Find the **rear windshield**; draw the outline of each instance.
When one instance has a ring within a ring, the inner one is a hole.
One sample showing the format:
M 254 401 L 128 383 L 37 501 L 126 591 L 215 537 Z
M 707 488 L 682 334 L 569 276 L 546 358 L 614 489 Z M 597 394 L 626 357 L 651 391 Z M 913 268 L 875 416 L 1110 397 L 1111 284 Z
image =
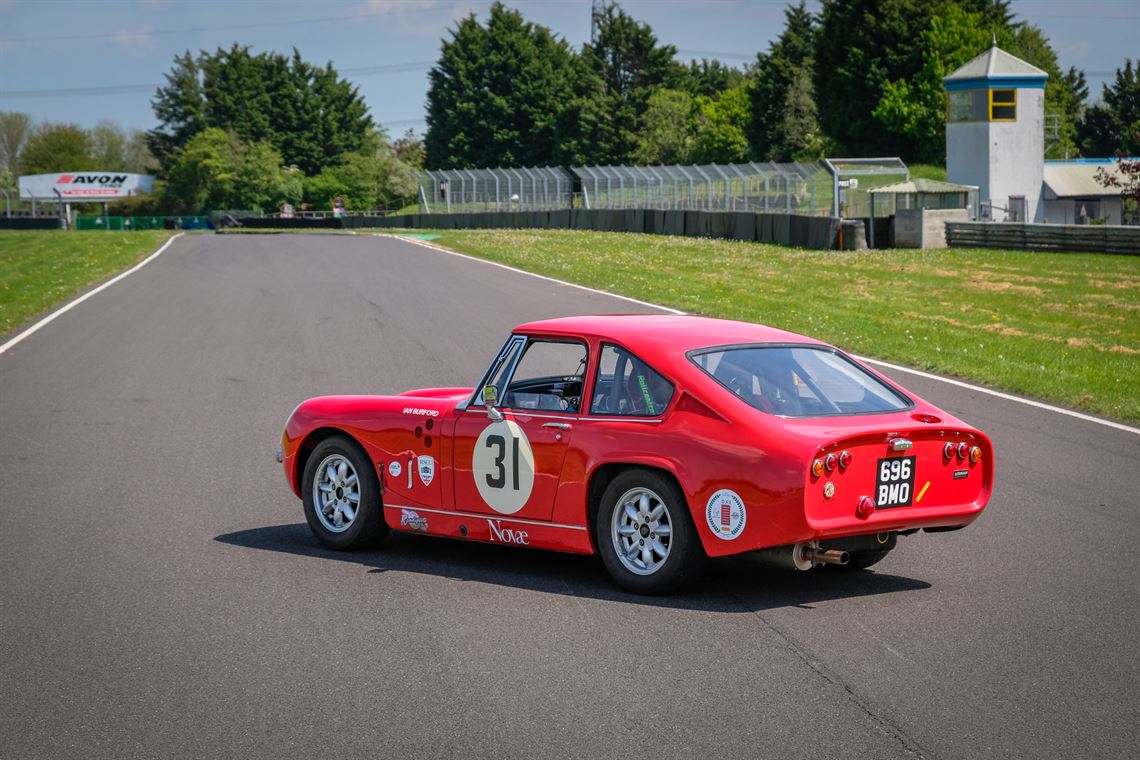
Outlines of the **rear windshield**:
M 893 412 L 911 408 L 912 402 L 852 362 L 829 348 L 810 346 L 735 346 L 696 351 L 689 355 L 694 362 L 726 389 L 760 411 L 784 417 L 813 417 Z

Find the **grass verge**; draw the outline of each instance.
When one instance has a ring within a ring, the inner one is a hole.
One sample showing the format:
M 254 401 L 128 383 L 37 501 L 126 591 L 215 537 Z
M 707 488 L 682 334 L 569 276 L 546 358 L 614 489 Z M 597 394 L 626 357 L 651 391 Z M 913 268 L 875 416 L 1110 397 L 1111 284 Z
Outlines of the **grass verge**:
M 696 313 L 764 323 L 821 338 L 851 352 L 974 381 L 1128 421 L 1140 422 L 1140 257 L 966 249 L 874 251 L 855 253 L 800 250 L 753 243 L 621 233 L 508 230 L 417 230 L 440 235 L 435 244 L 538 273 Z
M 163 231 L 109 232 L 22 231 L 0 230 L 0 336 L 4 336 L 38 315 L 67 300 L 84 289 L 136 263 L 152 252 L 174 233 Z

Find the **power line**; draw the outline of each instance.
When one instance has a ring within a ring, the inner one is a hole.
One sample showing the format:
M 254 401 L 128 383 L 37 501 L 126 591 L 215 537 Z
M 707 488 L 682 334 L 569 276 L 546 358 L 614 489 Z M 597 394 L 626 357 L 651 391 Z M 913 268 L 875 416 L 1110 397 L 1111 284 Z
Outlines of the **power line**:
M 164 85 L 157 83 L 113 85 L 79 87 L 0 91 L 0 98 L 35 98 L 97 96 L 143 92 L 151 92 Z M 431 68 L 436 62 L 422 61 L 348 68 L 337 71 L 341 75 L 368 76 L 414 71 Z

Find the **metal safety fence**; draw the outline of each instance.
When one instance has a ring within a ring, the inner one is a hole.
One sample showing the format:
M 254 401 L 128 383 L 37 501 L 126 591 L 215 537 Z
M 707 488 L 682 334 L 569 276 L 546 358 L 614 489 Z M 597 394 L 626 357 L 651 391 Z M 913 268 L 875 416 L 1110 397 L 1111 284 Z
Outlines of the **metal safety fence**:
M 490 169 L 441 169 L 420 172 L 419 209 L 425 213 L 515 212 L 579 208 L 598 210 L 633 209 L 735 211 L 857 218 L 870 214 L 869 189 L 909 179 L 909 170 L 900 158 L 837 158 L 807 163 L 752 162 L 748 163 L 659 166 L 594 166 Z M 889 216 L 894 207 L 881 209 Z

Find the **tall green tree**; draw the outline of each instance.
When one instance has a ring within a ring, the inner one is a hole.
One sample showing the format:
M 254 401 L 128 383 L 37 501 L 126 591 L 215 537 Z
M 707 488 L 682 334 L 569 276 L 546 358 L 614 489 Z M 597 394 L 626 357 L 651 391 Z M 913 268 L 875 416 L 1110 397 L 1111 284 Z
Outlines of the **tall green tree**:
M 27 140 L 20 155 L 20 167 L 23 174 L 35 174 L 99 169 L 92 155 L 92 140 L 88 131 L 74 124 L 41 124 Z
M 761 160 L 789 161 L 799 152 L 818 142 L 819 128 L 817 123 L 814 89 L 811 80 L 816 45 L 817 23 L 802 1 L 785 9 L 785 29 L 767 52 L 758 54 L 749 90 L 751 118 L 748 136 L 752 155 Z
M 15 178 L 20 174 L 19 157 L 22 149 L 32 130 L 32 119 L 28 114 L 17 112 L 0 112 L 0 162 L 7 170 L 10 177 Z
M 282 156 L 267 142 L 243 142 L 235 132 L 207 127 L 194 136 L 172 158 L 167 169 L 167 178 L 163 193 L 168 210 L 180 213 L 197 213 L 204 210 L 235 209 L 256 209 L 267 211 L 286 201 L 300 201 L 301 185 L 282 166 Z
M 900 138 L 900 143 L 908 146 L 906 158 L 917 162 L 941 164 L 945 159 L 945 94 L 944 77 L 989 47 L 991 36 L 983 27 L 981 14 L 969 12 L 956 5 L 949 5 L 942 13 L 931 18 L 929 26 L 918 38 L 924 59 L 922 68 L 912 78 L 891 80 L 885 83 L 881 97 L 873 112 L 874 117 L 886 130 Z
M 915 139 L 883 129 L 881 122 L 873 116 L 889 82 L 910 81 L 920 73 L 926 63 L 925 48 L 916 42 L 931 26 L 932 19 L 945 13 L 950 6 L 957 5 L 964 11 L 980 14 L 980 27 L 984 32 L 996 32 L 1007 27 L 1010 21 L 1009 0 L 823 0 L 815 54 L 814 82 L 821 126 L 826 134 L 838 143 L 838 149 L 849 155 L 902 155 L 905 159 L 918 152 Z
M 738 68 L 728 66 L 715 59 L 701 59 L 700 61 L 692 60 L 681 76 L 684 89 L 694 96 L 701 95 L 712 98 L 725 91 L 742 85 L 745 81 L 745 73 Z
M 688 91 L 660 88 L 650 96 L 640 129 L 637 135 L 637 147 L 632 157 L 634 162 L 641 164 L 666 165 L 689 163 L 697 129 L 693 98 Z
M 110 120 L 102 120 L 90 131 L 92 159 L 98 169 L 112 171 L 126 171 L 126 150 L 128 142 L 128 135 L 118 124 Z
M 195 57 L 188 52 L 175 58 L 175 65 L 167 77 L 167 84 L 158 90 L 152 104 L 161 126 L 148 133 L 150 148 L 163 165 L 195 135 L 207 127 L 234 131 L 244 142 L 269 142 L 283 157 L 286 163 L 312 174 L 364 145 L 373 126 L 366 105 L 354 86 L 340 78 L 331 64 L 318 68 L 304 61 L 296 49 L 291 57 L 276 53 L 251 54 L 248 47 L 236 45 L 210 54 L 204 52 Z
M 460 21 L 442 46 L 440 59 L 430 73 L 427 110 L 426 165 L 432 168 L 549 164 L 553 158 L 558 115 L 571 95 L 571 51 L 566 42 L 555 37 L 547 28 L 525 21 L 520 13 L 495 2 L 485 27 L 472 15 Z
M 1113 83 L 1104 85 L 1101 101 L 1086 110 L 1079 127 L 1079 139 L 1083 153 L 1091 157 L 1111 157 L 1116 155 L 1135 156 L 1140 155 L 1140 66 L 1134 67 L 1132 59 L 1126 59 L 1123 67 L 1116 70 Z
M 594 13 L 593 22 L 597 30 L 594 41 L 585 45 L 578 59 L 574 79 L 574 99 L 561 115 L 558 142 L 560 162 L 574 164 L 608 164 L 628 162 L 638 149 L 638 131 L 648 108 L 651 95 L 661 87 L 678 88 L 684 84 L 685 68 L 675 61 L 676 48 L 659 43 L 650 26 L 631 17 L 615 3 L 608 3 Z
M 690 159 L 694 163 L 738 163 L 748 160 L 749 146 L 746 134 L 750 115 L 749 95 L 744 85 L 720 92 L 715 98 L 700 96 L 696 99 L 697 117 L 697 127 Z

